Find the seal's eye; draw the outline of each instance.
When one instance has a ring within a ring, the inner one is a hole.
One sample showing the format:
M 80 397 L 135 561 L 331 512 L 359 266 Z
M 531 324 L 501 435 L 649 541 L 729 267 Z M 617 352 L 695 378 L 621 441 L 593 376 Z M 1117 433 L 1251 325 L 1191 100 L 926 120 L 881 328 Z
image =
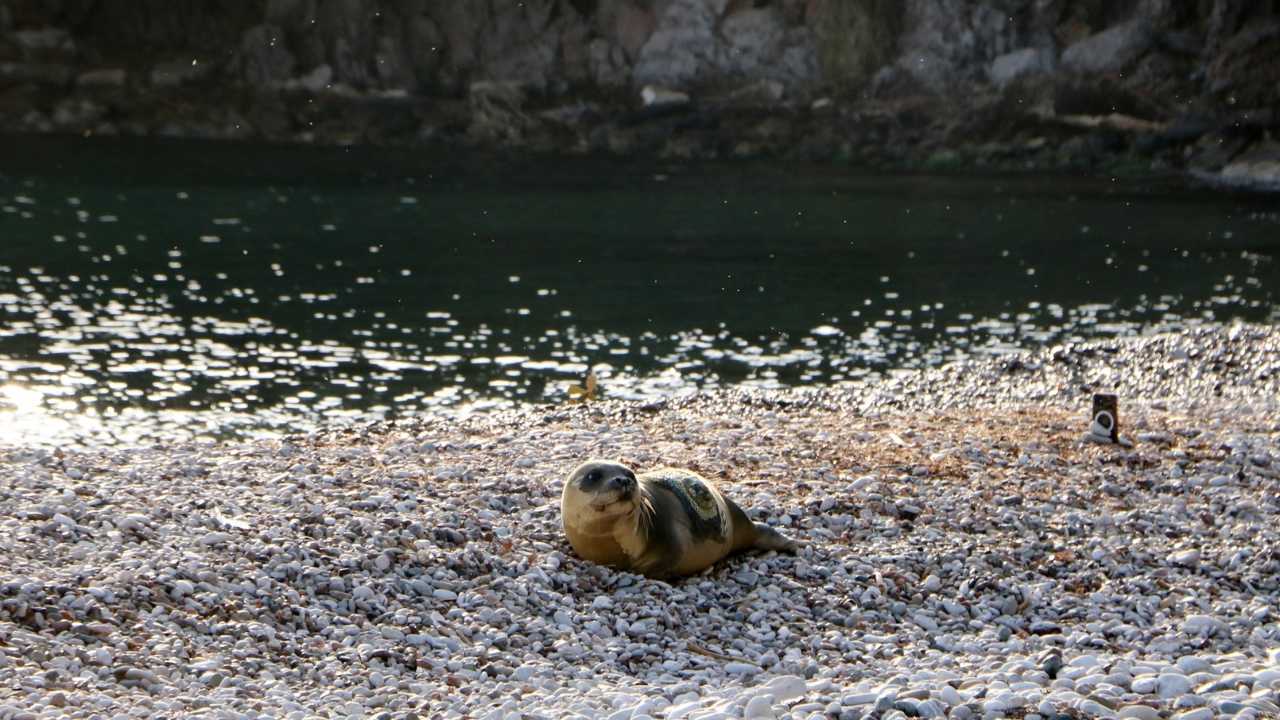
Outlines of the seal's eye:
M 598 471 L 592 471 L 587 475 L 585 479 L 587 483 L 594 483 L 598 482 L 601 478 L 601 473 Z

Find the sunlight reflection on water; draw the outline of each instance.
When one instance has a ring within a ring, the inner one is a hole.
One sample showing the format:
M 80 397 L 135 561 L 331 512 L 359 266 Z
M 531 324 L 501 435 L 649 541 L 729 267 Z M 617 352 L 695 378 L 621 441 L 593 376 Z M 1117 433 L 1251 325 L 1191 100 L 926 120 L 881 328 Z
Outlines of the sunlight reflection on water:
M 36 390 L 18 385 L 8 384 L 0 387 L 0 445 L 11 444 L 46 443 L 60 434 L 60 426 L 65 426 L 66 422 L 52 416 L 45 410 L 43 394 Z
M 882 374 L 1050 343 L 1242 318 L 1274 322 L 1279 277 L 1272 215 L 1244 212 L 1229 200 L 1195 206 L 1158 198 L 1136 203 L 1102 193 L 1078 198 L 1059 192 L 1025 198 L 992 179 L 890 192 L 880 180 L 845 191 L 734 194 L 671 176 L 660 186 L 588 191 L 541 186 L 459 191 L 401 187 L 320 189 L 241 185 L 189 188 L 0 177 L 0 299 L 0 443 L 128 442 L 165 437 L 253 436 L 423 412 L 476 412 L 523 403 L 558 402 L 593 367 L 609 396 L 652 400 L 722 386 L 856 385 Z

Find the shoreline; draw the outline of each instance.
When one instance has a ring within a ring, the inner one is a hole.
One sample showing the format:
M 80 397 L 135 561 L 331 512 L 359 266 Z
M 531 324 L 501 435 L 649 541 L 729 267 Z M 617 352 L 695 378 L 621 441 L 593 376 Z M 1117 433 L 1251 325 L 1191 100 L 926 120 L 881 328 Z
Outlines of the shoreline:
M 677 182 L 684 175 L 701 176 L 713 170 L 729 174 L 721 182 L 748 189 L 815 185 L 823 188 L 882 179 L 888 188 L 930 180 L 959 183 L 971 179 L 1078 187 L 1080 192 L 1126 192 L 1138 195 L 1170 193 L 1194 196 L 1199 190 L 1261 201 L 1271 197 L 1273 189 L 1262 185 L 1223 183 L 1210 174 L 1171 168 L 1113 174 L 1106 170 L 1065 167 L 968 166 L 930 167 L 904 162 L 880 167 L 801 157 L 708 157 L 678 158 L 584 150 L 483 147 L 466 147 L 461 154 L 444 142 L 403 145 L 347 144 L 333 142 L 179 136 L 117 135 L 105 136 L 62 133 L 17 133 L 0 130 L 0 146 L 22 147 L 0 177 L 10 182 L 72 175 L 88 183 L 134 174 L 151 182 L 186 183 L 192 179 L 163 166 L 138 166 L 131 154 L 148 148 L 201 164 L 201 181 L 213 184 L 237 181 L 249 172 L 255 180 L 270 184 L 352 182 L 351 162 L 358 163 L 355 183 L 366 185 L 466 182 L 542 182 L 544 169 L 554 163 L 565 185 L 598 188 L 641 179 L 651 182 Z M 235 149 L 247 164 L 233 168 L 211 163 L 199 154 L 213 148 Z M 74 144 L 93 160 L 88 167 L 67 167 L 64 162 L 65 149 Z
M 13 141 L 123 140 L 156 142 L 229 143 L 285 150 L 406 152 L 454 163 L 459 152 L 473 159 L 473 164 L 533 165 L 556 161 L 659 165 L 714 163 L 751 169 L 769 163 L 805 166 L 817 172 L 891 176 L 990 177 L 1022 178 L 1048 176 L 1098 181 L 1169 184 L 1181 188 L 1269 196 L 1280 191 L 1276 147 L 1264 141 L 1238 147 L 1226 154 L 1212 154 L 1201 147 L 1227 142 L 1226 136 L 1210 143 L 1207 135 L 1183 136 L 1177 128 L 1120 130 L 1100 125 L 1074 125 L 1049 118 L 1029 117 L 1015 124 L 1016 133 L 997 127 L 958 134 L 953 128 L 905 129 L 892 122 L 881 130 L 850 134 L 844 129 L 858 117 L 892 117 L 895 111 L 883 103 L 849 100 L 843 111 L 818 114 L 803 108 L 685 108 L 647 116 L 620 104 L 601 108 L 566 125 L 541 117 L 584 104 L 566 99 L 567 104 L 531 113 L 530 127 L 517 136 L 475 134 L 475 121 L 452 118 L 456 110 L 429 110 L 422 130 L 382 136 L 333 124 L 317 132 L 240 130 L 231 119 L 227 128 L 215 129 L 197 124 L 155 124 L 143 122 L 76 127 L 12 125 L 0 127 L 0 134 Z M 938 118 L 979 111 L 975 108 L 948 107 L 945 99 L 929 98 L 929 114 Z M 1253 123 L 1247 118 L 1223 119 L 1219 133 Z M 340 99 L 356 107 L 375 100 Z M 390 100 L 416 107 L 420 101 Z
M 607 377 L 594 407 L 643 408 L 647 411 L 694 402 L 736 405 L 815 403 L 823 407 L 852 408 L 861 414 L 908 408 L 925 412 L 931 402 L 944 402 L 949 409 L 965 406 L 954 390 L 965 386 L 970 400 L 983 393 L 1031 388 L 1031 392 L 1014 392 L 1000 399 L 1020 403 L 1050 400 L 1088 404 L 1089 394 L 1082 390 L 1072 395 L 1055 375 L 1054 364 L 1079 361 L 1064 358 L 1064 353 L 1112 353 L 1117 348 L 1139 348 L 1136 353 L 1157 352 L 1168 362 L 1185 362 L 1198 351 L 1185 346 L 1189 338 L 1204 337 L 1213 345 L 1228 344 L 1237 333 L 1273 333 L 1274 321 L 1254 323 L 1235 320 L 1228 322 L 1198 322 L 1146 328 L 1132 334 L 1074 338 L 1018 349 L 981 349 L 933 367 L 884 367 L 858 379 L 811 386 L 800 384 L 767 385 L 751 383 L 679 388 L 666 396 L 636 392 L 630 383 L 615 387 Z M 0 402 L 0 418 L 11 423 L 8 433 L 0 433 L 0 450 L 143 450 L 157 446 L 209 447 L 259 442 L 282 442 L 330 431 L 382 432 L 411 426 L 415 423 L 493 421 L 537 422 L 575 408 L 566 395 L 533 401 L 480 398 L 473 402 L 408 412 L 371 413 L 340 418 L 289 417 L 276 411 L 221 413 L 209 417 L 179 410 L 151 411 L 135 407 L 110 417 L 50 414 Z M 1124 387 L 1124 374 L 1105 368 L 1107 375 L 1089 386 Z M 917 400 L 916 386 L 953 388 L 950 392 Z M 1168 386 L 1169 369 L 1160 370 L 1160 394 L 1184 389 Z M 1206 386 L 1186 396 L 1193 404 L 1211 396 Z M 39 434 L 26 444 L 18 441 L 24 431 Z M 1019 378 L 1028 384 L 1002 386 L 1002 382 Z M 1147 382 L 1155 373 L 1142 367 Z M 1141 363 L 1126 358 L 1125 367 Z M 1171 351 L 1169 344 L 1184 346 Z M 966 376 L 976 372 L 976 382 Z
M 861 718 L 873 713 L 927 717 L 1267 718 L 1280 716 L 1280 363 L 1280 329 L 1238 325 L 1131 339 L 1083 343 L 893 376 L 868 392 L 716 393 L 646 405 L 614 400 L 461 420 L 422 419 L 271 441 L 72 451 L 0 450 L 0 548 L 9 560 L 0 574 L 0 718 L 81 717 L 140 709 L 153 717 L 718 717 Z M 617 456 L 637 466 L 683 464 L 716 479 L 754 518 L 775 524 L 809 545 L 799 556 L 747 555 L 724 561 L 702 576 L 667 585 L 589 565 L 575 558 L 558 526 L 561 476 L 585 455 Z M 1137 441 L 1133 449 L 1082 442 L 1091 391 L 1119 391 L 1121 434 Z

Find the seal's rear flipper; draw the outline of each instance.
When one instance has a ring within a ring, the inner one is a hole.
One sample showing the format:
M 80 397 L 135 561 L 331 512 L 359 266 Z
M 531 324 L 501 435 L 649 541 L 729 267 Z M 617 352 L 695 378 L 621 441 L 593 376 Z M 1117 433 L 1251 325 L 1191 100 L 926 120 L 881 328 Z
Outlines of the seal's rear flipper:
M 763 550 L 775 550 L 781 552 L 796 553 L 800 547 L 799 543 L 786 537 L 773 528 L 762 523 L 754 523 L 756 537 L 752 547 Z

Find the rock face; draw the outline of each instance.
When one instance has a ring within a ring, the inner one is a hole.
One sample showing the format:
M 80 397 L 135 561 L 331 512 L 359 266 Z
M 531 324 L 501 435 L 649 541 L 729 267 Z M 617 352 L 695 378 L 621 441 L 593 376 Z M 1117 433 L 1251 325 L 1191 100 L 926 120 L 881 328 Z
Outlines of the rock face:
M 988 74 L 991 83 L 997 87 L 1002 88 L 1017 79 L 1029 76 L 1049 74 L 1055 67 L 1055 58 L 1051 51 L 1041 48 L 1026 48 L 1001 55 L 992 61 Z
M 1113 73 L 1153 56 L 1194 56 L 1206 72 L 1204 91 L 1216 91 L 1243 80 L 1244 66 L 1276 56 L 1277 10 L 1275 2 L 1135 0 L 1107 3 L 1078 0 L 528 0 L 522 3 L 365 0 L 273 0 L 225 7 L 207 0 L 140 0 L 128 3 L 90 3 L 67 0 L 0 0 L 0 62 L 130 66 L 196 58 L 219 67 L 221 77 L 266 89 L 329 66 L 333 82 L 360 91 L 403 90 L 410 93 L 462 95 L 476 81 L 516 82 L 536 91 L 562 94 L 586 86 L 636 88 L 652 84 L 688 89 L 724 87 L 762 80 L 782 81 L 790 91 L 820 92 L 826 87 L 869 82 L 879 69 L 894 67 L 930 92 L 966 94 L 971 86 L 999 85 L 1027 73 Z
M 1138 18 L 1090 36 L 1071 45 L 1062 53 L 1062 65 L 1069 71 L 1085 74 L 1113 72 L 1121 70 L 1136 60 L 1151 47 L 1155 40 L 1153 30 L 1145 19 Z
M 932 93 L 956 93 L 980 80 L 986 66 L 1000 55 L 1027 45 L 1017 24 L 1009 22 L 1009 17 L 999 5 L 1029 5 L 1033 3 L 993 3 L 931 2 L 927 0 L 908 0 L 905 4 L 905 29 L 900 40 L 900 54 L 895 65 L 917 80 Z
M 799 23 L 789 23 L 780 8 L 770 5 L 760 8 L 750 7 L 727 14 L 724 0 L 673 0 L 662 15 L 650 37 L 639 49 L 632 77 L 635 82 L 679 86 L 707 85 L 725 81 L 776 80 L 799 86 L 815 84 L 819 77 L 815 38 L 810 29 Z
M 646 148 L 678 127 L 696 133 L 719 122 L 707 114 L 732 107 L 821 113 L 827 124 L 814 128 L 783 119 L 741 125 L 741 137 L 710 144 L 734 155 L 789 145 L 801 154 L 849 157 L 851 132 L 873 144 L 895 131 L 930 155 L 953 138 L 1028 125 L 1018 117 L 1090 113 L 1137 115 L 1154 127 L 1178 125 L 1179 133 L 1075 139 L 1077 146 L 1167 153 L 1166 162 L 1183 163 L 1169 147 L 1235 128 L 1191 149 L 1199 169 L 1216 172 L 1280 127 L 1280 4 L 1274 0 L 1115 0 L 525 0 L 521 2 L 434 0 L 274 0 L 263 3 L 220 3 L 213 0 L 139 0 L 109 3 L 80 0 L 0 0 L 0 129 L 35 130 L 95 130 L 183 133 L 185 127 L 275 139 L 411 141 L 454 134 L 489 143 L 521 144 L 536 136 L 576 148 Z M 645 87 L 690 95 L 683 120 L 645 112 L 640 91 Z M 105 110 L 95 113 L 66 112 L 86 97 Z M 1017 140 L 1039 147 L 1054 140 L 1040 134 Z M 603 115 L 603 126 L 574 129 Z M 646 130 L 634 122 L 660 122 Z
M 1272 142 L 1262 144 L 1239 156 L 1221 170 L 1220 177 L 1221 181 L 1230 185 L 1256 189 L 1280 189 L 1280 144 Z

